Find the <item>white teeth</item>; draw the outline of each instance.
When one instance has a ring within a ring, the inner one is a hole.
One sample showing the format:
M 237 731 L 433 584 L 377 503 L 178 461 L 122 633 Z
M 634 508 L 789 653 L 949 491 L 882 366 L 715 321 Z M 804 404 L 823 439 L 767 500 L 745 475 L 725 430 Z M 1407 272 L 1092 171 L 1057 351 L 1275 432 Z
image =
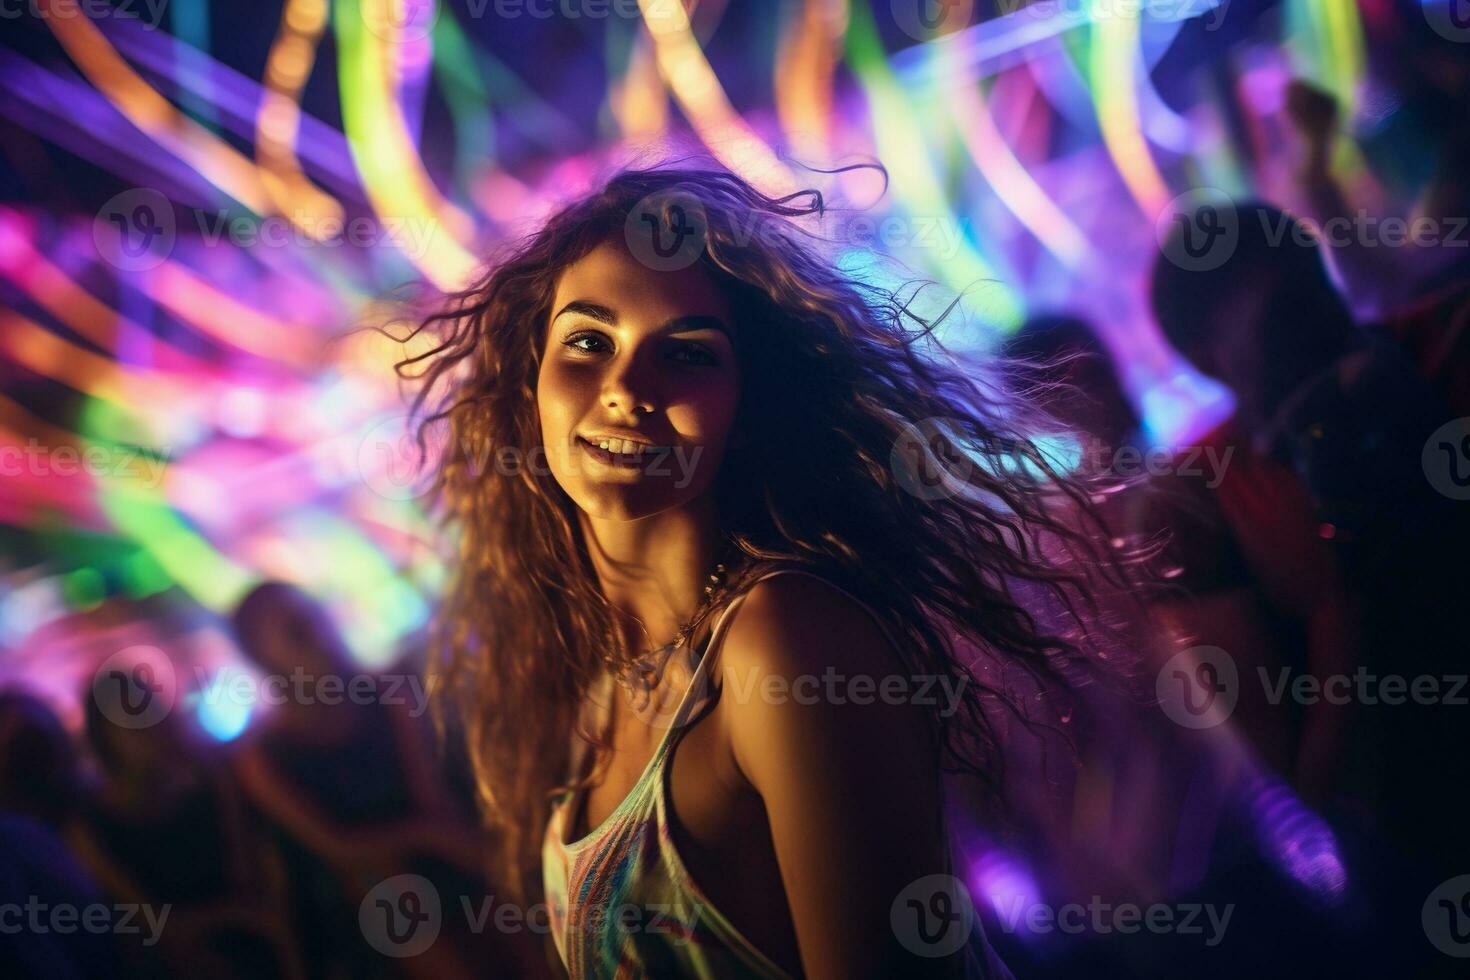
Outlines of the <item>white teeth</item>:
M 622 455 L 633 455 L 642 456 L 643 446 L 630 440 L 618 439 L 602 439 L 597 443 L 599 448 L 612 453 Z

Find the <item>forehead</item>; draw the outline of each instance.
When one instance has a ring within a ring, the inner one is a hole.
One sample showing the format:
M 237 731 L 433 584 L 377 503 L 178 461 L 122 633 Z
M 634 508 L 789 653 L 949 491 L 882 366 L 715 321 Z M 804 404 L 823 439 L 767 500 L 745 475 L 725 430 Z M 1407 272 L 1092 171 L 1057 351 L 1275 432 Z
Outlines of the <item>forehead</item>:
M 625 323 L 634 320 L 656 325 L 674 316 L 698 314 L 716 316 L 729 324 L 731 319 L 728 303 L 723 293 L 706 271 L 698 264 L 674 272 L 650 269 L 617 243 L 603 243 L 564 270 L 557 281 L 551 311 L 553 315 L 571 300 L 587 300 L 611 307 Z

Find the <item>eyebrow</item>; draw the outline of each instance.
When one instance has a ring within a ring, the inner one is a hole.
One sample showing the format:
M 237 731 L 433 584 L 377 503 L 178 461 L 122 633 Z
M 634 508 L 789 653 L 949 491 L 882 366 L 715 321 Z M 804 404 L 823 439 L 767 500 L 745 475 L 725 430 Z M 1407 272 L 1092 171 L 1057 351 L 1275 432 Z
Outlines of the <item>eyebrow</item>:
M 724 322 L 714 315 L 690 314 L 669 319 L 657 329 L 657 333 L 669 333 L 702 329 L 712 329 L 723 333 L 733 345 L 733 335 Z M 584 300 L 572 300 L 553 316 L 553 321 L 568 313 L 578 314 L 608 325 L 616 325 L 619 320 L 617 313 L 607 306 Z

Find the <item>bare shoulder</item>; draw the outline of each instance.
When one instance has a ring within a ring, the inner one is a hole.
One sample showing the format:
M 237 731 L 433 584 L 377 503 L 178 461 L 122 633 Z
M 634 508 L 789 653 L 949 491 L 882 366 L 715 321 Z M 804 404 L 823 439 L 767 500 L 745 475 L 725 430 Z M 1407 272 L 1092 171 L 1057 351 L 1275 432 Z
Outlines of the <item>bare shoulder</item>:
M 825 579 L 806 574 L 781 574 L 765 579 L 754 586 L 732 618 L 723 641 L 720 666 L 727 678 L 733 673 L 779 674 L 789 677 L 823 672 L 829 668 L 850 672 L 885 673 L 901 669 L 901 658 L 876 620 L 864 606 Z
M 940 770 L 923 730 L 927 708 L 909 685 L 902 659 L 869 609 L 830 583 L 804 574 L 773 576 L 755 585 L 730 620 L 720 656 L 722 730 L 729 743 L 733 778 L 761 799 L 806 972 L 810 976 L 911 975 L 919 965 L 894 942 L 890 919 L 894 900 L 912 883 L 947 867 Z
M 866 751 L 922 752 L 927 701 L 914 697 L 923 678 L 912 674 L 875 615 L 862 603 L 821 578 L 799 573 L 771 577 L 754 586 L 728 625 L 717 667 L 723 691 L 720 723 L 742 773 L 756 775 L 758 753 L 779 760 L 796 751 L 826 744 L 832 759 Z

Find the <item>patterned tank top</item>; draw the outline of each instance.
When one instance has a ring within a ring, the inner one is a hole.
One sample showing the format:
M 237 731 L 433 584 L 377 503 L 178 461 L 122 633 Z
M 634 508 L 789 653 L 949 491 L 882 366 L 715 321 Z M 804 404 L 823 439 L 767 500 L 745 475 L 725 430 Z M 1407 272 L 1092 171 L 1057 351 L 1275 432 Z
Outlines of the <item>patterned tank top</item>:
M 567 791 L 555 800 L 542 845 L 542 869 L 552 937 L 571 980 L 590 978 L 686 977 L 707 980 L 731 978 L 790 978 L 789 974 L 763 954 L 720 913 L 692 878 L 675 847 L 669 824 L 669 758 L 690 722 L 715 695 L 707 678 L 714 652 L 728 618 L 749 592 L 738 595 L 718 617 L 702 655 L 675 710 L 652 723 L 668 726 L 642 774 L 621 804 L 581 840 L 567 842 L 586 791 Z M 985 942 L 977 918 L 967 961 L 967 978 L 1011 978 Z M 588 743 L 574 736 L 571 772 L 580 773 Z M 751 584 L 788 571 L 816 576 L 800 568 L 782 567 L 757 577 Z M 609 679 L 602 689 L 602 697 L 588 700 L 608 706 L 613 692 Z M 864 608 L 869 608 L 851 594 L 827 582 Z

